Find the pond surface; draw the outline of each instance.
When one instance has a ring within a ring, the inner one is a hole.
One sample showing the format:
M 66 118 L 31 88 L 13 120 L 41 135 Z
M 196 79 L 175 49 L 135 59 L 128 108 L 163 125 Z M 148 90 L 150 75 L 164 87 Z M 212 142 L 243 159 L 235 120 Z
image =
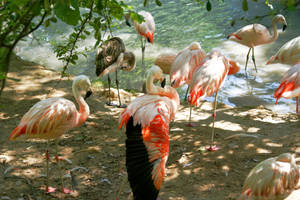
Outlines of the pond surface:
M 282 13 L 286 18 L 288 26 L 285 32 L 279 31 L 279 37 L 274 43 L 266 45 L 255 47 L 255 54 L 258 72 L 255 72 L 252 61 L 249 61 L 248 68 L 248 79 L 246 79 L 244 68 L 246 56 L 248 48 L 239 44 L 226 40 L 226 36 L 230 33 L 249 23 L 254 23 L 244 20 L 236 20 L 235 26 L 231 26 L 232 19 L 238 19 L 245 15 L 245 19 L 252 19 L 257 15 L 263 15 L 270 11 L 269 6 L 249 1 L 249 11 L 245 12 L 242 11 L 241 1 L 219 1 L 218 5 L 213 4 L 211 12 L 207 12 L 205 7 L 193 2 L 192 0 L 162 0 L 163 6 L 159 7 L 152 3 L 145 9 L 139 0 L 131 0 L 130 3 L 137 11 L 144 10 L 151 12 L 154 17 L 156 25 L 156 31 L 154 37 L 154 45 L 147 43 L 145 57 L 146 69 L 152 66 L 156 57 L 163 52 L 178 52 L 194 41 L 198 41 L 207 53 L 213 48 L 219 48 L 226 54 L 233 59 L 239 62 L 242 67 L 240 72 L 232 76 L 228 76 L 226 81 L 219 93 L 218 101 L 235 106 L 250 106 L 263 105 L 277 112 L 283 113 L 295 111 L 295 100 L 291 99 L 280 99 L 278 105 L 274 106 L 275 100 L 273 97 L 274 92 L 279 85 L 284 72 L 290 68 L 290 66 L 278 64 L 272 65 L 265 65 L 266 61 L 272 55 L 286 42 L 300 35 L 300 26 L 296 24 L 300 17 L 300 13 L 296 11 L 292 12 L 283 11 Z M 19 44 L 16 50 L 18 55 L 25 59 L 37 62 L 46 66 L 56 69 L 60 69 L 63 65 L 55 56 L 51 49 L 51 45 L 46 43 L 63 40 L 70 31 L 64 29 L 65 25 L 60 22 L 49 28 L 45 29 L 39 29 L 35 34 L 40 37 L 44 37 L 44 42 L 37 42 L 31 38 Z M 114 35 L 122 38 L 125 42 L 127 48 L 135 53 L 138 59 L 136 69 L 131 72 L 122 72 L 118 73 L 121 84 L 121 88 L 141 90 L 142 83 L 145 75 L 145 69 L 141 65 L 141 56 L 140 39 L 133 27 L 127 27 L 124 22 L 120 22 L 120 30 L 115 30 Z M 79 74 L 83 73 L 89 75 L 92 79 L 96 80 L 94 62 L 96 50 L 91 50 L 88 54 L 88 58 L 82 57 L 76 66 L 69 67 L 69 72 L 75 74 Z M 82 50 L 86 47 L 91 48 L 95 41 L 92 37 L 79 44 Z M 270 28 L 272 17 L 265 17 L 258 22 Z M 183 98 L 185 86 L 177 90 Z M 213 97 L 208 97 L 207 101 L 213 101 Z M 101 79 L 106 82 L 106 77 Z M 278 29 L 283 28 L 279 24 Z

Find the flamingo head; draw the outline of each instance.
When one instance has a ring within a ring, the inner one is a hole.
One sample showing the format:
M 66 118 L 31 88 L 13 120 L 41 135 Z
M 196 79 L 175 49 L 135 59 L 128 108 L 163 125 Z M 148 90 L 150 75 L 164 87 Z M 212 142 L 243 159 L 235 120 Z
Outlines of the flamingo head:
M 136 61 L 135 54 L 131 52 L 126 52 L 128 51 L 124 52 L 123 62 L 122 63 L 120 67 L 122 70 L 127 71 L 131 71 L 135 68 L 136 64 Z
M 158 80 L 162 82 L 165 81 L 165 76 L 164 78 L 163 73 L 161 69 L 161 68 L 155 65 L 153 66 L 148 70 L 147 78 L 148 80 L 151 76 L 153 79 L 154 80 Z
M 129 22 L 130 17 L 130 13 L 127 13 L 125 16 L 125 22 L 127 26 L 131 27 L 131 24 Z
M 91 88 L 91 83 L 89 79 L 86 75 L 78 75 L 80 76 L 76 76 L 73 81 L 73 85 L 72 88 L 74 88 L 74 89 L 79 87 L 80 88 L 85 92 L 86 92 L 85 98 L 89 97 L 92 93 Z
M 154 41 L 154 33 L 153 32 L 151 33 L 152 32 L 147 32 L 146 35 L 147 41 L 151 43 L 152 45 Z
M 287 25 L 287 23 L 284 16 L 280 14 L 279 14 L 275 16 L 273 20 L 274 21 L 278 22 L 282 24 L 283 24 L 283 28 L 282 31 L 284 31 L 286 29 Z

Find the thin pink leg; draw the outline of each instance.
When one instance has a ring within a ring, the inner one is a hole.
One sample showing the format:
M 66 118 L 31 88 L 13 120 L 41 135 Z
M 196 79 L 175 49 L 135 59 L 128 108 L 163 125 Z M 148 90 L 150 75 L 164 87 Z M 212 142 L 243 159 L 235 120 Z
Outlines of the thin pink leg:
M 188 127 L 196 127 L 197 125 L 191 122 L 192 106 L 190 103 L 190 109 L 189 122 L 185 125 Z
M 56 188 L 50 187 L 49 184 L 49 159 L 50 159 L 48 147 L 49 147 L 49 141 L 47 141 L 47 147 L 45 155 L 46 159 L 46 193 L 51 193 L 55 192 Z
M 298 95 L 296 98 L 296 113 L 298 116 Z

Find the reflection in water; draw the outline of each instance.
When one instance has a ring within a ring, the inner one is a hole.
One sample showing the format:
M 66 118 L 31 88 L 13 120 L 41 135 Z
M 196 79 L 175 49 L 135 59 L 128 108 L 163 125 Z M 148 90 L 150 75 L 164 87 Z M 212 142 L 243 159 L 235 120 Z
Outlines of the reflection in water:
M 238 19 L 244 15 L 249 19 L 258 15 L 262 15 L 270 10 L 266 5 L 249 1 L 249 12 L 243 12 L 241 8 L 241 1 L 217 1 L 219 5 L 213 5 L 212 12 L 207 12 L 205 8 L 200 6 L 192 1 L 172 0 L 162 0 L 163 6 L 159 7 L 152 3 L 145 9 L 140 0 L 131 0 L 130 2 L 137 11 L 144 10 L 151 12 L 154 17 L 156 25 L 156 31 L 154 37 L 154 44 L 147 43 L 146 52 L 145 65 L 149 68 L 153 65 L 155 57 L 164 52 L 177 52 L 185 47 L 194 41 L 200 42 L 202 48 L 209 51 L 216 46 L 231 58 L 239 62 L 241 66 L 241 71 L 237 74 L 233 76 L 228 76 L 222 89 L 218 95 L 219 101 L 230 105 L 252 106 L 263 105 L 277 112 L 295 112 L 295 100 L 281 98 L 278 105 L 274 106 L 275 100 L 272 95 L 278 86 L 283 74 L 291 66 L 278 64 L 270 65 L 264 65 L 269 57 L 273 54 L 285 43 L 291 39 L 300 35 L 300 26 L 297 26 L 297 20 L 300 16 L 299 12 L 282 13 L 287 20 L 288 26 L 285 32 L 279 30 L 279 37 L 274 43 L 256 47 L 255 51 L 258 73 L 255 72 L 251 59 L 248 64 L 248 79 L 246 79 L 244 69 L 246 55 L 248 51 L 248 47 L 226 40 L 226 35 L 251 22 L 237 20 L 234 27 L 230 26 L 232 19 Z M 20 43 L 17 48 L 18 54 L 25 59 L 34 61 L 58 70 L 63 64 L 57 60 L 52 52 L 51 46 L 46 42 L 61 41 L 69 34 L 71 30 L 65 30 L 65 25 L 59 22 L 51 27 L 44 29 L 40 29 L 34 34 L 44 37 L 45 41 L 42 45 L 34 42 L 30 39 L 26 42 Z M 124 41 L 128 49 L 136 54 L 137 58 L 137 65 L 135 70 L 130 73 L 119 72 L 120 77 L 121 87 L 127 89 L 134 89 L 141 90 L 142 84 L 145 74 L 144 69 L 141 65 L 141 57 L 140 40 L 133 27 L 127 27 L 124 20 L 120 25 L 121 29 L 114 32 L 115 36 L 121 37 Z M 78 64 L 69 68 L 69 72 L 76 74 L 83 73 L 89 75 L 92 79 L 96 79 L 94 59 L 96 50 L 88 52 L 88 58 L 83 57 L 79 60 Z M 96 41 L 91 37 L 78 45 L 84 50 L 85 47 L 91 48 Z M 258 22 L 270 28 L 272 16 L 264 18 Z M 183 99 L 186 85 L 178 90 Z M 206 99 L 213 102 L 213 97 Z M 106 77 L 102 78 L 105 82 Z

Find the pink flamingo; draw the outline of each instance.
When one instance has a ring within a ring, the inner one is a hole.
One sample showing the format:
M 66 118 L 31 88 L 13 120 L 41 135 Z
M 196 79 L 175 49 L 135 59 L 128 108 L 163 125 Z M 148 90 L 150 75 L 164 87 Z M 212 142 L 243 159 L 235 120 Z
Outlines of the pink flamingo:
M 249 51 L 248 51 L 246 60 L 245 71 L 246 73 L 249 56 L 251 50 L 252 48 L 252 59 L 255 67 L 256 73 L 257 71 L 254 53 L 254 47 L 260 45 L 271 43 L 278 39 L 278 35 L 277 28 L 276 26 L 277 22 L 283 24 L 283 31 L 286 29 L 287 25 L 286 21 L 283 15 L 278 14 L 273 18 L 272 22 L 273 34 L 271 35 L 267 28 L 264 26 L 260 24 L 253 24 L 245 26 L 235 32 L 229 34 L 228 39 L 236 42 L 249 47 Z
M 281 81 L 281 83 L 280 85 L 275 92 L 274 96 L 276 99 L 276 105 L 281 97 L 287 98 L 291 98 L 296 97 L 296 113 L 298 116 L 298 98 L 300 95 L 300 62 L 293 67 L 288 70 L 284 75 Z
M 170 70 L 170 78 L 171 86 L 175 88 L 181 87 L 182 85 L 186 84 L 190 85 L 190 83 L 192 75 L 196 70 L 196 69 L 200 67 L 206 55 L 205 51 L 203 50 L 198 42 L 192 42 L 190 45 L 178 53 L 174 61 Z M 187 125 L 188 126 L 195 126 L 195 125 L 191 123 L 191 118 L 192 108 L 190 104 L 190 110 L 189 121 Z M 187 94 L 189 89 L 189 85 L 186 91 L 185 99 L 187 98 Z
M 288 153 L 284 153 L 276 157 L 270 158 L 261 162 L 251 170 L 247 177 L 245 181 L 242 189 L 242 193 L 238 199 L 239 200 L 282 200 L 286 198 L 295 188 L 299 180 L 300 175 L 299 168 L 296 163 L 300 159 L 295 159 L 293 154 Z
M 142 64 L 144 67 L 144 55 L 146 44 L 146 40 L 152 44 L 153 44 L 154 40 L 155 24 L 153 16 L 149 12 L 145 11 L 142 11 L 138 12 L 138 14 L 144 17 L 144 22 L 140 23 L 140 24 L 133 20 L 132 20 L 136 31 L 141 37 L 142 58 Z M 130 16 L 130 14 L 126 14 L 128 15 L 125 15 L 126 23 L 128 26 L 131 26 L 129 22 Z M 142 39 L 145 38 L 145 40 Z
M 230 59 L 223 55 L 217 50 L 212 50 L 208 55 L 204 61 L 203 65 L 194 72 L 192 76 L 190 87 L 191 87 L 190 94 L 189 103 L 198 106 L 200 101 L 207 96 L 212 96 L 213 93 L 215 93 L 214 107 L 213 112 L 213 124 L 211 138 L 211 143 L 208 150 L 213 151 L 218 150 L 218 147 L 213 145 L 214 141 L 214 125 L 216 114 L 217 99 L 218 91 L 223 84 L 226 77 L 228 75 L 234 74 L 238 72 L 240 68 L 236 62 Z
M 120 124 L 119 128 L 126 125 L 126 133 L 127 137 L 126 142 L 126 163 L 128 178 L 133 194 L 135 200 L 146 199 L 157 199 L 158 194 L 165 175 L 165 167 L 169 153 L 169 122 L 173 119 L 178 107 L 180 103 L 178 94 L 175 89 L 169 86 L 165 86 L 164 88 L 153 85 L 153 80 L 162 80 L 164 79 L 162 71 L 159 67 L 154 66 L 149 69 L 147 81 L 146 80 L 148 94 L 138 97 L 130 103 L 126 109 L 122 113 L 120 117 Z
M 64 187 L 62 176 L 62 171 L 59 163 L 58 150 L 58 138 L 69 130 L 73 128 L 77 127 L 81 125 L 86 121 L 88 117 L 90 112 L 88 104 L 84 100 L 92 94 L 90 89 L 91 85 L 90 81 L 88 77 L 84 75 L 81 75 L 74 78 L 72 88 L 73 94 L 79 106 L 79 112 L 78 112 L 74 103 L 64 98 L 50 98 L 40 101 L 31 107 L 29 111 L 23 116 L 19 124 L 11 133 L 9 137 L 10 140 L 21 139 L 34 138 L 45 139 L 48 141 L 52 139 L 56 139 L 56 159 L 59 169 L 59 173 L 61 182 L 62 192 L 64 193 L 68 193 L 72 192 Z M 49 161 L 49 153 L 48 148 L 49 146 L 47 141 L 46 156 L 46 174 L 47 178 L 46 187 L 46 192 L 55 192 L 55 188 L 49 187 L 49 167 L 48 169 Z M 84 99 L 80 94 L 80 89 L 87 92 Z
M 286 43 L 279 49 L 277 53 L 268 60 L 266 64 L 272 64 L 279 63 L 291 65 L 294 65 L 300 62 L 300 36 L 291 40 Z

